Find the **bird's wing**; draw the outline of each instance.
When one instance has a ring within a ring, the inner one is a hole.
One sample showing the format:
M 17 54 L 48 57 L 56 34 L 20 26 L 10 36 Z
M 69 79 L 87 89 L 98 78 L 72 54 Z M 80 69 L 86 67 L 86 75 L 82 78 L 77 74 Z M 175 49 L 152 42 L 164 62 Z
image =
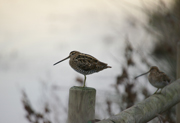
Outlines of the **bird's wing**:
M 163 72 L 159 72 L 161 73 L 157 76 L 161 78 L 161 81 L 165 81 L 169 83 L 170 81 L 169 77 Z
M 85 54 L 80 54 L 74 59 L 76 59 L 77 65 L 79 68 L 85 71 L 95 70 L 97 65 L 98 61 L 97 59 L 89 55 Z

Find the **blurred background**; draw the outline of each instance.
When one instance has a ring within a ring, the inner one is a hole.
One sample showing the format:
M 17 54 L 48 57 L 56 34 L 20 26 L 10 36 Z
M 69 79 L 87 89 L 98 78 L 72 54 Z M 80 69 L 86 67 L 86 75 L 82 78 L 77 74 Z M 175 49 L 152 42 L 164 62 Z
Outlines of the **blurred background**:
M 96 119 L 103 119 L 118 113 L 127 108 L 146 98 L 155 92 L 156 88 L 150 85 L 146 75 L 134 81 L 134 77 L 149 70 L 150 66 L 158 66 L 160 70 L 165 72 L 170 77 L 172 81 L 175 80 L 176 70 L 176 45 L 180 38 L 180 0 L 159 0 L 155 1 L 149 0 L 94 0 L 89 1 L 77 0 L 42 0 L 0 0 L 0 123 L 57 123 L 64 123 L 67 121 L 68 101 L 69 88 L 73 86 L 82 86 L 82 82 L 84 76 L 74 71 L 69 65 L 68 60 L 53 67 L 54 63 L 68 56 L 71 51 L 75 50 L 92 55 L 101 61 L 109 64 L 112 68 L 87 76 L 86 86 L 97 89 L 96 108 Z M 175 123 L 175 110 L 173 108 L 163 114 L 160 118 L 156 118 L 149 122 L 164 122 Z

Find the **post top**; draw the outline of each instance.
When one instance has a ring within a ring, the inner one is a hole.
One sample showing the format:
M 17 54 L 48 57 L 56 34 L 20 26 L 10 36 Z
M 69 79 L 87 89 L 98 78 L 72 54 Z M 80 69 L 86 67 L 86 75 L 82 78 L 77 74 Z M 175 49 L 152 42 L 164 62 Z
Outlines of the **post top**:
M 96 91 L 96 89 L 95 88 L 87 87 L 74 86 L 69 89 L 71 90 L 83 90 Z

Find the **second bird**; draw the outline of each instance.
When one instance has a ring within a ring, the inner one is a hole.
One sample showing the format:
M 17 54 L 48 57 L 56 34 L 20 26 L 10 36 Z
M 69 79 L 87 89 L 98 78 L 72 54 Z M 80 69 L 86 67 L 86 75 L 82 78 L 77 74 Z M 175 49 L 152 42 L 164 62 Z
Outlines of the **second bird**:
M 109 66 L 105 63 L 102 62 L 98 60 L 92 56 L 87 54 L 81 53 L 77 51 L 74 51 L 70 52 L 69 56 L 66 58 L 54 64 L 55 65 L 69 58 L 70 58 L 69 63 L 72 68 L 76 71 L 84 75 L 84 82 L 83 87 L 85 87 L 86 77 L 86 75 L 92 74 L 96 72 L 98 72 L 102 70 L 107 68 L 111 68 L 111 66 Z
M 149 71 L 136 77 L 135 78 L 135 79 L 139 77 L 148 73 L 150 73 L 148 77 L 148 79 L 151 84 L 152 85 L 157 88 L 156 92 L 153 94 L 157 93 L 157 91 L 161 88 L 162 91 L 162 88 L 169 84 L 170 83 L 170 79 L 169 78 L 165 73 L 160 71 L 158 68 L 159 67 L 153 66 L 152 66 Z M 161 94 L 161 91 L 160 92 Z

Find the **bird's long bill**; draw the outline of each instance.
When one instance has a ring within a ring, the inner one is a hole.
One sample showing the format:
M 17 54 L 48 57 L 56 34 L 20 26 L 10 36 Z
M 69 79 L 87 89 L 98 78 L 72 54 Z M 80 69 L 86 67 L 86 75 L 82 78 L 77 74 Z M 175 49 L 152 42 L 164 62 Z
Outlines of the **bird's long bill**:
M 141 76 L 149 73 L 151 71 L 149 71 L 147 72 L 135 77 L 134 79 L 136 79 Z
M 55 65 L 69 58 L 71 56 L 68 56 L 68 57 L 60 61 L 59 61 L 52 65 Z

